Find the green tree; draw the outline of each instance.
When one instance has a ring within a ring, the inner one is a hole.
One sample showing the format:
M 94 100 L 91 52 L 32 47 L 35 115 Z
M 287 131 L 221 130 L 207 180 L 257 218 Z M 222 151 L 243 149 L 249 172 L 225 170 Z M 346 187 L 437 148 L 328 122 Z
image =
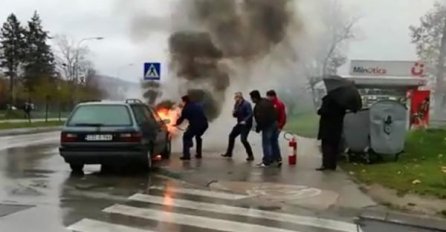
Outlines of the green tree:
M 6 74 L 9 78 L 9 96 L 11 105 L 15 104 L 15 92 L 14 88 L 15 84 L 18 74 L 17 74 L 20 66 L 23 62 L 25 54 L 25 50 L 26 44 L 24 36 L 25 32 L 24 28 L 23 28 L 15 15 L 11 14 L 3 25 L 1 29 L 0 38 L 0 68 L 4 69 Z
M 434 73 L 436 82 L 435 97 L 435 102 L 440 103 L 436 106 L 442 107 L 446 102 L 444 98 L 446 92 L 445 79 L 446 51 L 446 4 L 438 2 L 436 2 L 432 10 L 422 17 L 419 25 L 410 27 L 412 41 L 416 46 L 418 56 L 431 67 L 434 67 Z
M 43 29 L 41 20 L 36 11 L 28 23 L 28 27 L 25 34 L 26 41 L 27 45 L 26 56 L 25 60 L 26 60 L 24 77 L 25 85 L 28 89 L 33 90 L 33 86 L 38 83 L 40 78 L 50 78 L 50 80 L 55 79 L 55 67 L 54 56 L 52 52 L 51 47 L 46 43 L 49 38 L 48 32 Z
M 58 105 L 58 109 L 59 113 L 59 116 L 61 112 L 64 112 L 71 111 L 73 106 L 74 106 L 73 97 L 73 84 L 69 81 L 59 78 L 57 81 L 57 87 L 56 85 L 57 93 L 56 91 L 57 100 L 55 103 L 59 104 Z
M 35 82 L 34 90 L 30 93 L 32 98 L 34 102 L 41 104 L 42 104 L 46 103 L 47 99 L 54 99 L 57 97 L 57 93 L 56 88 L 57 90 L 57 84 L 52 78 L 46 77 L 41 77 L 43 78 L 39 78 L 39 80 Z
M 100 89 L 100 82 L 99 82 L 97 73 L 95 69 L 90 67 L 87 71 L 86 74 L 84 82 L 79 85 L 81 96 L 81 100 L 86 101 L 88 101 L 106 98 L 107 96 L 106 92 L 104 88 Z

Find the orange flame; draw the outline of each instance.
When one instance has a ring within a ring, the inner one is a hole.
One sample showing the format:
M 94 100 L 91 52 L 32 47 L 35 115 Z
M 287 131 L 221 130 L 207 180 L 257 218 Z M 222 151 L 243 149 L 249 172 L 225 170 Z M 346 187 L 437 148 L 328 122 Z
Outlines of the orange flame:
M 169 120 L 169 122 L 167 125 L 169 133 L 173 136 L 176 136 L 178 133 L 178 129 L 179 128 L 175 127 L 176 122 L 180 115 L 180 112 L 178 108 L 169 109 L 165 108 L 160 108 L 162 109 L 158 109 L 157 112 L 159 116 L 162 120 Z

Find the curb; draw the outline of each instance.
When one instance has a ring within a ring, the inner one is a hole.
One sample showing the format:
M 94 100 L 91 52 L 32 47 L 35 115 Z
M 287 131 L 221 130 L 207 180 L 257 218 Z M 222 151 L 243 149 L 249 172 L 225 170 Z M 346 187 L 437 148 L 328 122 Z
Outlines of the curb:
M 446 231 L 446 220 L 439 218 L 435 218 L 427 216 L 419 216 L 381 209 L 368 209 L 361 213 L 358 220 L 368 220 L 395 224 L 400 225 L 409 226 L 424 229 L 440 231 Z
M 47 127 L 31 128 L 33 129 L 28 128 L 14 129 L 0 131 L 0 137 L 11 136 L 21 135 L 32 134 L 42 133 L 59 131 L 63 128 L 60 126 L 56 126 L 58 127 Z

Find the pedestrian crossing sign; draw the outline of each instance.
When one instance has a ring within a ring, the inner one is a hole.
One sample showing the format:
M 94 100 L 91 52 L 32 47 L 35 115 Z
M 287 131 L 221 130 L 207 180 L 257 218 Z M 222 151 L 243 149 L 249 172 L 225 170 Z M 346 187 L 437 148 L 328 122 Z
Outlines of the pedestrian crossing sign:
M 161 63 L 144 63 L 144 80 L 160 80 L 161 76 Z

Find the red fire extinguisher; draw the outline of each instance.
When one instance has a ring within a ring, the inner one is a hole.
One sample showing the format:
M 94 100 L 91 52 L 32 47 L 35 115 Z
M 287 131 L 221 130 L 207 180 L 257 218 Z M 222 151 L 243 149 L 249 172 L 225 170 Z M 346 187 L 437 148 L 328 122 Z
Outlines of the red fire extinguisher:
M 290 152 L 289 153 L 288 159 L 289 165 L 296 165 L 297 161 L 297 141 L 295 137 L 293 136 L 289 141 Z

